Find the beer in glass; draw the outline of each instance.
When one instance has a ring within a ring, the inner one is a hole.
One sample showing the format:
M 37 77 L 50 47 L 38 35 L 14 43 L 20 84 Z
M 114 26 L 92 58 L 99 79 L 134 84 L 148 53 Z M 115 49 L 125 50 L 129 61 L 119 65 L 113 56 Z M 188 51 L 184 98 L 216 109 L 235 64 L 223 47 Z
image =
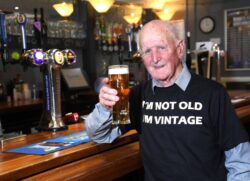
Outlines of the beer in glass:
M 129 70 L 128 65 L 110 65 L 108 71 L 109 77 L 110 87 L 115 89 L 118 91 L 119 101 L 114 105 L 112 109 L 113 115 L 113 124 L 128 124 L 130 123 L 129 114 Z

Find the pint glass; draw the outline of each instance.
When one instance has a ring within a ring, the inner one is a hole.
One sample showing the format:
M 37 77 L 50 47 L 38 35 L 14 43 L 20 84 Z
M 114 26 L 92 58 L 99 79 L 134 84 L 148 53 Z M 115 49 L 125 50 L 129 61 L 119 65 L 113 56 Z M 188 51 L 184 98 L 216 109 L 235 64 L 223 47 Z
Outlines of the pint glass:
M 129 101 L 128 103 L 129 97 L 129 70 L 128 65 L 110 65 L 108 71 L 109 77 L 110 87 L 115 89 L 118 91 L 119 101 L 114 105 L 112 109 L 113 115 L 113 124 L 128 124 L 130 123 L 129 114 Z

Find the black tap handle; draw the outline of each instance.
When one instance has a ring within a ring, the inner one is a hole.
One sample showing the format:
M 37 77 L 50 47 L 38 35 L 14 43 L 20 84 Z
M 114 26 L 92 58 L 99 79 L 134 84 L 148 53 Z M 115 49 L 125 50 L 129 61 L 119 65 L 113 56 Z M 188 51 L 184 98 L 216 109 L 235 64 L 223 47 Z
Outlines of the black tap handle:
M 6 64 L 8 60 L 7 43 L 7 35 L 6 31 L 5 18 L 5 14 L 1 14 L 0 12 L 0 50 L 1 58 L 0 56 L 3 66 L 3 70 L 6 71 Z

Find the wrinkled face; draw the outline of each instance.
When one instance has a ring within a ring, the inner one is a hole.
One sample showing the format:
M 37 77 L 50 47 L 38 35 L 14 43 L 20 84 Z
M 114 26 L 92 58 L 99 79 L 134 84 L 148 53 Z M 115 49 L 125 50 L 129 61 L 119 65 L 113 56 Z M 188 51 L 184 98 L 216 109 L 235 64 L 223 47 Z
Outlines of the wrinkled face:
M 140 44 L 142 57 L 144 61 L 144 64 L 148 72 L 149 72 L 153 79 L 160 81 L 167 81 L 173 78 L 177 73 L 177 69 L 181 67 L 181 60 L 183 53 L 183 41 L 176 41 L 165 29 L 160 26 L 147 26 L 141 31 L 140 38 Z

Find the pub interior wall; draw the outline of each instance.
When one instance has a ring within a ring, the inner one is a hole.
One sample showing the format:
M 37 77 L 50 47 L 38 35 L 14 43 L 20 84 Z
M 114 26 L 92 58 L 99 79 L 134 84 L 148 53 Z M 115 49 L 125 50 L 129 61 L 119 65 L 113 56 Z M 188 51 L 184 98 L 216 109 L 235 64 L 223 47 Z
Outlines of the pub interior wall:
M 199 0 L 186 0 L 186 12 L 184 13 L 186 20 L 186 24 L 187 30 L 191 32 L 191 48 L 194 49 L 196 41 L 208 41 L 212 38 L 221 38 L 221 48 L 224 49 L 224 10 L 227 9 L 243 7 L 249 7 L 249 2 L 244 0 L 207 0 L 203 1 Z M 0 82 L 2 83 L 8 79 L 15 77 L 16 73 L 20 73 L 24 80 L 31 84 L 38 82 L 40 85 L 41 79 L 41 75 L 40 71 L 35 68 L 31 68 L 24 72 L 22 71 L 22 67 L 18 65 L 14 65 L 6 72 L 0 71 Z M 61 17 L 52 9 L 51 5 L 52 1 L 37 0 L 34 7 L 30 5 L 35 3 L 31 0 L 20 0 L 21 6 L 22 7 L 21 11 L 31 13 L 33 13 L 33 8 L 37 7 L 38 8 L 43 7 L 45 11 L 45 19 L 60 19 Z M 216 23 L 216 27 L 214 31 L 208 34 L 203 34 L 199 29 L 199 22 L 202 17 L 207 15 L 211 16 L 215 19 Z M 75 6 L 76 9 L 71 18 L 76 21 L 86 22 L 86 9 L 82 9 L 83 6 Z M 250 76 L 250 71 L 224 71 L 224 62 L 222 62 L 222 76 Z M 81 50 L 77 50 L 78 60 L 79 63 L 76 66 L 82 67 L 88 60 L 84 56 Z M 5 9 L 10 9 L 10 5 L 12 5 L 15 0 L 2 0 L 0 3 L 0 8 Z M 92 65 L 90 67 L 94 67 L 98 66 L 98 61 L 87 63 Z

